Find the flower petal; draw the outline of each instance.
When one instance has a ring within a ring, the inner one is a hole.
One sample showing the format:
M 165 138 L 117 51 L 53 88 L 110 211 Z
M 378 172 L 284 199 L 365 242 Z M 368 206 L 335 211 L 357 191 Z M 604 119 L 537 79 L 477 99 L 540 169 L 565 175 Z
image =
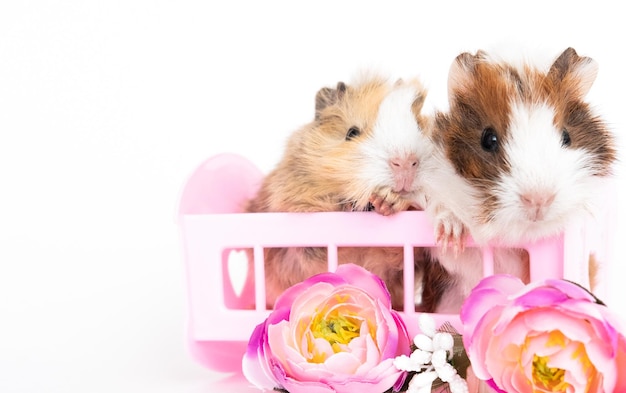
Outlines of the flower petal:
M 265 323 L 260 323 L 254 330 L 249 341 L 246 353 L 243 358 L 242 363 L 242 371 L 247 380 L 260 389 L 271 390 L 277 387 L 278 383 L 269 367 L 265 357 L 264 348 L 265 342 L 264 338 L 265 334 Z
M 283 292 L 277 299 L 274 306 L 274 309 L 285 308 L 290 308 L 296 298 L 306 291 L 312 286 L 317 283 L 327 283 L 334 287 L 340 285 L 345 284 L 346 280 L 342 277 L 333 273 L 325 272 L 312 276 L 301 282 L 294 285 Z
M 320 381 L 299 381 L 296 379 L 289 377 L 284 374 L 279 374 L 277 377 L 282 387 L 289 392 L 294 393 L 304 392 L 309 393 L 337 393 L 332 387 L 325 383 Z
M 564 302 L 570 298 L 567 295 L 555 288 L 542 286 L 535 288 L 531 291 L 527 291 L 514 299 L 510 304 L 514 307 L 518 307 L 523 310 L 540 307 L 547 307 Z
M 390 294 L 383 280 L 360 266 L 353 264 L 342 264 L 337 268 L 336 273 L 342 276 L 348 284 L 361 289 L 371 297 L 382 302 L 384 308 L 389 309 L 391 308 L 391 299 Z
M 548 279 L 543 282 L 543 285 L 550 286 L 554 288 L 567 295 L 568 298 L 572 299 L 583 300 L 587 300 L 593 303 L 596 303 L 596 298 L 587 290 L 579 285 L 566 280 Z
M 507 304 L 509 294 L 513 293 L 523 288 L 523 283 L 514 276 L 504 275 L 495 275 L 484 278 L 472 291 L 464 302 L 460 312 L 460 318 L 463 325 L 463 336 L 472 335 L 475 328 L 480 319 L 491 309 L 500 305 Z
M 614 372 L 605 372 L 604 375 L 606 380 L 608 380 L 608 386 L 605 382 L 605 390 L 609 392 L 612 388 L 612 391 L 617 392 L 626 391 L 626 373 L 623 371 L 626 370 L 626 340 L 624 336 L 620 336 L 619 341 L 616 347 L 616 354 L 614 366 Z M 615 373 L 615 380 L 614 387 L 610 380 L 614 378 Z M 610 378 L 606 378 L 608 373 Z
M 329 357 L 324 363 L 324 366 L 330 370 L 331 370 L 337 375 L 354 375 L 361 364 L 358 358 L 357 358 L 352 354 L 348 352 L 338 352 Z

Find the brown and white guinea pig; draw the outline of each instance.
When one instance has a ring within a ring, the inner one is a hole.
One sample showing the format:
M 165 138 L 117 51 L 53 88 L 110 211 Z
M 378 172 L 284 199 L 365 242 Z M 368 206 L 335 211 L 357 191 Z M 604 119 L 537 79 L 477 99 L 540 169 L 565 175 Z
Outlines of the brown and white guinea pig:
M 450 229 L 464 227 L 478 244 L 517 245 L 558 234 L 573 222 L 596 210 L 595 202 L 604 182 L 610 177 L 616 157 L 615 140 L 608 127 L 584 99 L 595 79 L 598 68 L 594 59 L 579 56 L 573 48 L 567 48 L 545 69 L 526 61 L 508 61 L 483 51 L 459 54 L 450 68 L 448 86 L 450 110 L 436 114 L 433 140 L 448 161 L 439 169 L 445 176 L 433 192 L 441 199 L 446 197 L 446 211 L 435 218 L 435 224 L 444 240 L 458 241 L 460 234 Z M 437 310 L 443 312 L 456 311 L 465 297 L 482 276 L 479 249 L 468 249 L 457 254 L 435 250 L 434 255 L 455 277 L 455 286 L 449 290 Z M 496 271 L 515 274 L 529 281 L 527 254 L 521 250 L 498 248 L 495 253 Z M 436 277 L 427 278 L 425 285 L 442 285 Z
M 432 144 L 422 132 L 421 110 L 427 92 L 419 80 L 397 81 L 393 82 L 377 75 L 365 73 L 350 84 L 339 82 L 335 88 L 323 88 L 316 94 L 315 119 L 290 135 L 282 158 L 277 165 L 265 178 L 258 193 L 247 205 L 246 212 L 282 212 L 375 211 L 384 215 L 420 207 L 421 191 L 417 178 L 421 160 L 431 153 Z M 327 248 L 266 248 L 264 255 L 268 307 L 272 306 L 277 296 L 288 287 L 310 276 L 327 270 Z M 393 248 L 338 248 L 338 263 L 358 263 L 384 280 L 391 294 L 394 307 L 400 309 L 403 305 L 403 249 Z M 418 261 L 422 259 L 422 252 L 416 249 L 416 270 L 420 276 Z

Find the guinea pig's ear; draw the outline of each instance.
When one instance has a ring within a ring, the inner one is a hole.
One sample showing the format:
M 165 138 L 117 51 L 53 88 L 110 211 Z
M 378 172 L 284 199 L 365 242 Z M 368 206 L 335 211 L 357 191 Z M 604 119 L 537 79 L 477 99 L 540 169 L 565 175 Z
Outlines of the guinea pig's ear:
M 347 88 L 344 82 L 338 82 L 336 89 L 325 87 L 319 90 L 316 95 L 315 102 L 315 119 L 318 120 L 322 111 L 327 107 L 333 105 L 342 99 L 344 95 Z
M 425 88 L 423 88 L 420 84 L 416 90 L 416 95 L 411 107 L 414 114 L 418 115 L 420 114 L 424 104 L 426 98 L 427 92 Z
M 554 62 L 548 72 L 548 78 L 557 86 L 561 86 L 567 89 L 572 89 L 572 92 L 581 97 L 587 94 L 596 78 L 598 70 L 598 65 L 592 58 L 579 56 L 574 49 L 570 47 L 565 50 Z
M 463 87 L 465 81 L 469 79 L 473 73 L 476 65 L 482 57 L 482 52 L 478 51 L 475 55 L 468 52 L 460 53 L 453 62 L 449 70 L 448 79 L 448 89 L 449 97 L 453 96 L 454 92 Z

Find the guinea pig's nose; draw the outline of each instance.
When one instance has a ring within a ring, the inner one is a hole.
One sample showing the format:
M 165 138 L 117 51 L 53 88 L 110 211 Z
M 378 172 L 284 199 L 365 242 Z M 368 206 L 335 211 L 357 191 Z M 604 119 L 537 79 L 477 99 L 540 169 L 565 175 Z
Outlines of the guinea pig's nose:
M 551 205 L 554 202 L 556 195 L 555 193 L 537 192 L 529 192 L 520 194 L 520 200 L 526 209 L 529 216 L 533 221 L 537 221 L 542 220 L 545 215 L 546 211 Z
M 394 186 L 393 188 L 395 192 L 409 192 L 414 187 L 414 183 L 419 163 L 419 161 L 415 155 L 410 154 L 402 157 L 395 157 L 389 160 L 389 165 L 391 169 L 393 177 Z
M 530 207 L 546 207 L 552 204 L 555 198 L 555 194 L 551 193 L 528 192 L 530 193 L 525 193 L 520 195 L 520 199 L 525 206 Z
M 406 157 L 397 157 L 390 159 L 390 163 L 394 170 L 399 170 L 408 171 L 416 169 L 418 167 L 419 161 L 415 156 L 411 155 Z

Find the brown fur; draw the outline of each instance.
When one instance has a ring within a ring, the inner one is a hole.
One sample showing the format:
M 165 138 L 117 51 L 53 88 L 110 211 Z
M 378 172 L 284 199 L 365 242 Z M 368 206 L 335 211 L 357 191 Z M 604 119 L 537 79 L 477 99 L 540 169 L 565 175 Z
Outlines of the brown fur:
M 250 201 L 246 208 L 246 212 L 313 212 L 367 210 L 373 197 L 382 198 L 387 206 L 392 206 L 393 211 L 408 210 L 414 202 L 386 188 L 372 189 L 370 184 L 361 184 L 355 179 L 354 169 L 363 158 L 355 155 L 355 147 L 372 132 L 380 103 L 392 87 L 385 79 L 375 76 L 367 76 L 364 80 L 348 87 L 341 81 L 335 89 L 323 88 L 317 93 L 315 103 L 315 120 L 291 134 L 281 161 L 266 177 L 256 197 Z M 327 253 L 325 248 L 272 248 L 264 251 L 268 307 L 272 306 L 277 296 L 287 288 L 310 276 L 327 270 Z M 403 305 L 402 271 L 403 267 L 403 250 L 399 248 L 338 248 L 338 263 L 356 262 L 384 280 L 391 294 L 394 308 L 401 309 Z M 419 93 L 415 99 L 412 109 L 419 122 L 424 121 L 419 115 L 426 92 L 418 81 L 410 81 L 416 88 Z M 356 127 L 363 133 L 353 140 L 345 140 L 350 127 Z M 415 255 L 416 262 L 422 260 L 422 252 L 416 248 Z

